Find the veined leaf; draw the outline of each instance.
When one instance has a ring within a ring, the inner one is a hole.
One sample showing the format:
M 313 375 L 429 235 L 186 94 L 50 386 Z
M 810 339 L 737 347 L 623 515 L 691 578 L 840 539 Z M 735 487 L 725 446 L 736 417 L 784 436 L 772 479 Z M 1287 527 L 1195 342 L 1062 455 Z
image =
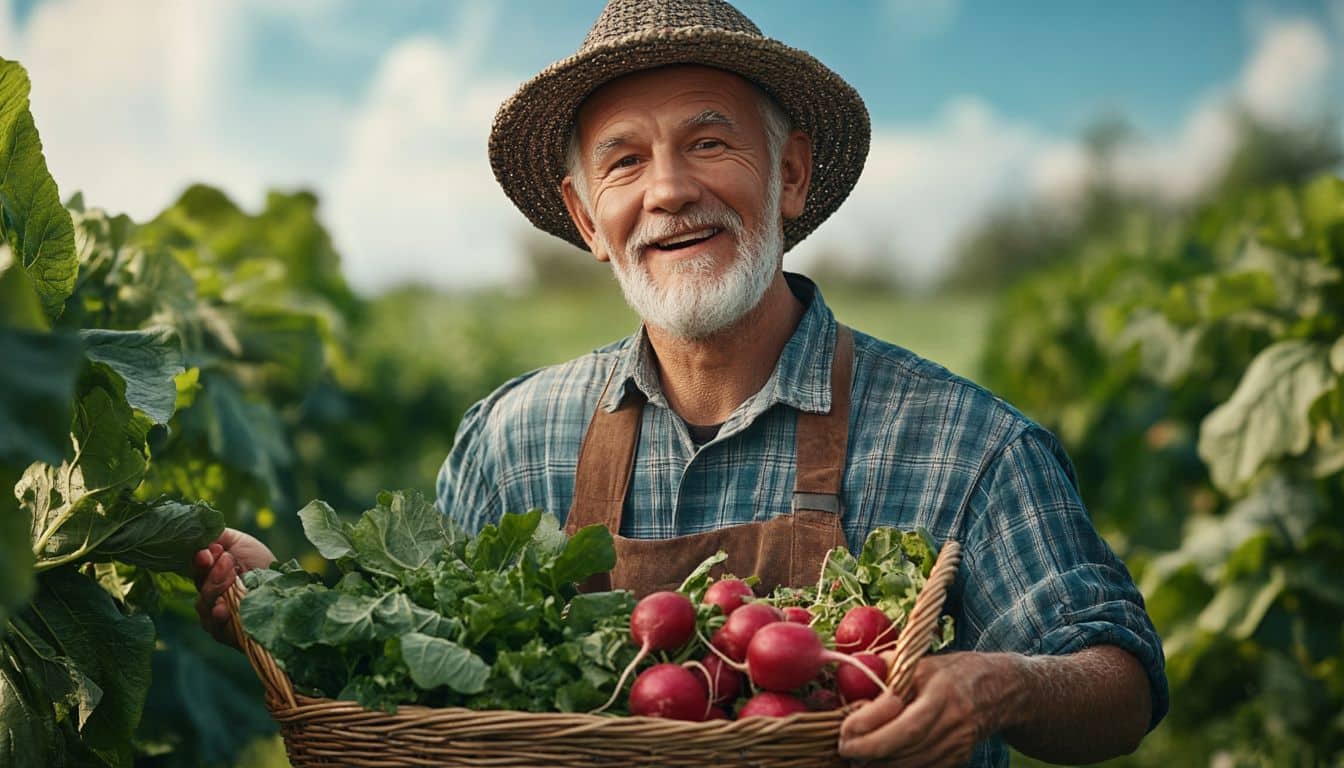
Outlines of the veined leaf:
M 185 569 L 193 553 L 214 541 L 225 527 L 222 513 L 202 502 L 190 504 L 167 498 L 161 498 L 150 503 L 126 498 L 120 502 L 119 527 L 90 552 L 86 559 L 93 561 L 113 560 L 158 571 L 180 571 Z
M 39 295 L 28 274 L 16 260 L 8 243 L 0 239 L 0 327 L 18 328 L 31 331 L 46 331 L 50 329 L 50 324 L 43 309 Z
M 69 567 L 44 574 L 30 612 L 45 641 L 101 690 L 101 697 L 84 720 L 80 730 L 83 741 L 111 765 L 129 764 L 129 738 L 139 720 L 149 683 L 149 667 L 154 638 L 153 624 L 147 616 L 122 614 L 107 593 L 94 582 Z
M 363 569 L 395 577 L 403 572 L 421 567 L 437 554 L 442 554 L 450 541 L 443 516 L 417 492 L 386 492 L 379 495 L 377 507 L 367 511 L 351 529 L 350 539 Z
M 1201 424 L 1198 452 L 1209 468 L 1211 479 L 1220 489 L 1230 493 L 1244 486 L 1265 462 L 1280 456 L 1301 454 L 1308 448 L 1311 438 L 1309 410 L 1316 399 L 1329 390 L 1334 382 L 1325 350 L 1321 345 L 1301 340 L 1289 340 L 1276 343 L 1265 349 L 1252 361 L 1230 399 L 1210 413 Z
M 181 351 L 170 327 L 161 326 L 135 331 L 120 331 L 97 329 L 87 329 L 80 332 L 89 359 L 109 365 L 126 383 L 126 398 L 130 405 L 145 413 L 158 424 L 166 424 L 173 415 L 177 393 L 174 377 L 185 371 Z
M 29 108 L 30 83 L 26 72 L 19 63 L 0 59 L 0 170 L 0 232 L 15 250 L 19 261 L 32 279 L 48 319 L 60 316 L 65 300 L 73 290 L 78 268 L 71 217 L 60 201 L 56 183 L 46 166 L 40 139 Z
M 298 514 L 306 537 L 323 557 L 333 561 L 353 555 L 355 551 L 349 537 L 348 526 L 343 523 L 332 508 L 322 500 L 314 500 L 305 506 Z
M 477 693 L 483 690 L 491 669 L 480 657 L 451 641 L 418 633 L 408 633 L 400 638 L 401 655 L 406 664 L 412 681 L 421 688 L 426 690 L 446 686 L 460 693 Z

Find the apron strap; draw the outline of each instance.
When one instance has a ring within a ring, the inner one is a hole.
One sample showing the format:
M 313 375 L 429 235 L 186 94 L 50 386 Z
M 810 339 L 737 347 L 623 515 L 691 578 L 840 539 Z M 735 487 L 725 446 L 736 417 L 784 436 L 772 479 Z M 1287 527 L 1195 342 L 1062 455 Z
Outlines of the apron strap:
M 572 535 L 583 526 L 602 524 L 614 535 L 619 535 L 625 501 L 638 444 L 643 408 L 648 399 L 637 388 L 629 392 L 615 411 L 609 412 L 603 407 L 619 364 L 612 370 L 594 413 L 581 447 L 576 472 L 573 500 L 565 525 L 566 534 Z M 854 348 L 852 332 L 848 327 L 837 323 L 835 349 L 833 357 L 831 410 L 826 414 L 799 413 L 796 429 L 796 481 L 792 504 L 792 511 L 811 510 L 843 516 L 840 493 L 846 462 Z
M 565 531 L 570 537 L 581 528 L 593 524 L 601 524 L 614 535 L 619 534 L 624 504 L 635 458 L 646 396 L 636 388 L 628 393 L 616 410 L 610 413 L 603 407 L 619 366 L 619 360 L 609 376 L 584 438 L 578 460 L 572 504 L 566 520 Z
M 793 512 L 808 510 L 826 512 L 843 517 L 840 492 L 846 464 L 854 347 L 852 330 L 837 322 L 831 382 L 832 398 L 829 413 L 799 412 L 796 429 L 796 480 L 792 503 Z

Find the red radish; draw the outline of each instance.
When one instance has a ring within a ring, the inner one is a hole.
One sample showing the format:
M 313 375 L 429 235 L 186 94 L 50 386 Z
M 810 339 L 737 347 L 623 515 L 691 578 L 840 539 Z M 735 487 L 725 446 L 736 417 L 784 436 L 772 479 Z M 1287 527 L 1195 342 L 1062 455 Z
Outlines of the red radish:
M 743 605 L 746 598 L 755 597 L 752 589 L 745 581 L 738 579 L 723 579 L 710 585 L 705 594 L 702 603 L 718 605 L 725 616 L 732 614 L 735 610 Z
M 676 664 L 665 663 L 653 666 L 638 675 L 631 689 L 629 697 L 629 708 L 632 715 L 695 721 L 703 720 L 709 706 L 704 693 L 703 686 L 694 673 Z
M 782 717 L 797 713 L 808 712 L 807 707 L 800 699 L 788 694 L 769 691 L 765 691 L 758 694 L 745 703 L 738 713 L 738 719 L 755 716 Z
M 705 721 L 716 720 L 728 720 L 729 716 L 725 710 L 719 706 L 715 705 L 710 707 L 709 711 L 705 718 Z
M 674 650 L 686 644 L 696 631 L 696 615 L 694 606 L 685 595 L 672 591 L 654 592 L 640 600 L 632 611 L 630 625 L 632 639 L 641 646 L 639 652 L 622 673 L 610 698 L 592 713 L 602 712 L 616 700 L 629 675 L 647 655 L 651 651 Z
M 734 661 L 741 662 L 746 658 L 748 644 L 756 632 L 763 627 L 770 624 L 783 621 L 783 614 L 775 607 L 762 603 L 749 603 L 734 611 L 712 639 L 713 645 Z
M 843 665 L 836 670 L 837 689 L 842 700 L 847 703 L 865 699 L 874 699 L 883 691 L 870 677 L 854 666 Z M 868 668 L 880 679 L 885 679 L 887 672 L 887 664 L 879 655 L 870 653 L 858 653 L 852 657 Z
M 630 623 L 631 635 L 635 642 L 651 650 L 673 650 L 682 646 L 691 638 L 695 630 L 695 608 L 685 595 L 671 591 L 652 593 L 639 601 L 631 614 Z
M 720 656 L 711 652 L 699 661 L 706 671 L 700 678 L 708 677 L 708 680 L 700 680 L 711 687 L 706 691 L 714 703 L 723 703 L 730 702 L 736 699 L 742 688 L 742 675 Z
M 796 623 L 810 625 L 813 618 L 812 614 L 808 609 L 798 606 L 788 606 L 783 609 L 784 616 L 786 621 Z
M 885 691 L 885 685 L 860 662 L 845 654 L 827 650 L 823 646 L 820 636 L 811 627 L 787 622 L 781 622 L 762 627 L 750 641 L 747 656 L 748 675 L 756 685 L 767 690 L 784 691 L 795 689 L 816 678 L 824 664 L 831 661 L 863 668 L 862 673 L 871 676 L 879 687 Z
M 817 676 L 825 660 L 823 656 L 824 650 L 820 636 L 810 627 L 794 623 L 781 622 L 760 628 L 750 641 L 747 654 L 748 673 L 752 681 L 761 688 L 772 691 L 788 691 L 800 687 Z
M 881 609 L 871 606 L 856 606 L 848 611 L 836 627 L 834 637 L 837 650 L 846 653 L 855 653 L 869 650 L 882 641 L 895 638 L 887 638 L 893 629 L 893 623 Z

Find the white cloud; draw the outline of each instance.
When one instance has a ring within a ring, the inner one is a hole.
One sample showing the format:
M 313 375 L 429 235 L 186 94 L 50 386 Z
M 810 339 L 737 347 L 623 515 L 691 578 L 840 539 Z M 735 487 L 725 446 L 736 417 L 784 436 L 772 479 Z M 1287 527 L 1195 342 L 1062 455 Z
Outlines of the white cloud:
M 1050 135 L 1030 125 L 1006 119 L 975 98 L 964 96 L 949 101 L 937 118 L 923 126 L 876 126 L 867 167 L 853 194 L 833 217 L 798 248 L 791 262 L 805 266 L 819 258 L 873 251 L 869 243 L 881 242 L 906 278 L 917 284 L 931 280 L 946 267 L 950 249 L 986 210 L 1005 201 L 1040 196 L 1054 204 L 1067 205 L 1086 181 L 1090 161 L 1077 137 Z M 1324 96 L 1331 73 L 1331 49 L 1323 31 L 1305 19 L 1266 19 L 1260 26 L 1256 47 L 1237 79 L 1207 93 L 1190 109 L 1176 132 L 1122 147 L 1113 161 L 1118 183 L 1129 188 L 1182 200 L 1198 192 L 1216 178 L 1236 143 L 1235 108 L 1241 103 L 1263 120 L 1286 121 L 1317 114 L 1327 106 Z M 1344 0 L 1336 0 L 1336 13 L 1344 13 Z
M 22 28 L 12 33 L 14 51 L 28 70 L 32 82 L 31 107 L 42 137 L 48 164 L 64 196 L 81 189 L 90 203 L 126 211 L 139 218 L 150 216 L 172 200 L 190 180 L 208 179 L 236 192 L 245 191 L 244 199 L 259 200 L 264 174 L 244 153 L 225 149 L 210 131 L 219 120 L 217 109 L 224 63 L 237 44 L 239 30 L 237 14 L 226 0 L 179 3 L 168 0 L 142 0 L 132 14 L 120 4 L 91 0 L 60 0 L 38 4 Z
M 486 155 L 485 143 L 496 108 L 515 84 L 483 77 L 476 70 L 474 42 L 484 36 L 468 32 L 456 46 L 426 37 L 403 41 L 386 54 L 353 124 L 346 158 L 332 185 L 329 221 L 343 254 L 347 276 L 363 291 L 408 281 L 424 281 L 447 287 L 463 287 L 515 278 L 521 266 L 514 239 L 529 226 L 496 185 Z
M 1287 122 L 1306 117 L 1317 117 L 1325 106 L 1326 84 L 1331 62 L 1331 49 L 1325 34 L 1318 25 L 1307 19 L 1292 19 L 1274 23 L 1263 32 L 1255 53 L 1243 72 L 1239 86 L 1239 96 L 1253 115 L 1269 122 Z
M 850 197 L 827 223 L 800 245 L 789 259 L 806 264 L 844 254 L 871 252 L 871 242 L 881 242 L 906 279 L 918 284 L 932 279 L 942 265 L 940 261 L 957 237 L 998 199 L 1035 192 L 1042 169 L 1066 156 L 1068 144 L 1050 139 L 1026 125 L 1004 119 L 979 100 L 965 97 L 951 101 L 929 125 L 907 128 L 886 128 L 875 131 L 865 172 Z

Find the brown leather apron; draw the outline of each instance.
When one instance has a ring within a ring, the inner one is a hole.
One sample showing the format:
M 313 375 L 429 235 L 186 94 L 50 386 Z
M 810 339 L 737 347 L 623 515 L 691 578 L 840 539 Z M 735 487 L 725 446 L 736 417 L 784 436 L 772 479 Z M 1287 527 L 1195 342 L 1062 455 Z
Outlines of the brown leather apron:
M 816 583 L 826 555 L 834 547 L 847 545 L 842 526 L 841 484 L 846 463 L 854 340 L 848 327 L 837 325 L 830 411 L 822 415 L 800 411 L 797 422 L 797 471 L 791 513 L 768 520 L 666 539 L 633 539 L 620 536 L 622 515 L 637 448 L 645 396 L 637 390 L 630 392 L 614 412 L 604 409 L 605 391 L 599 401 L 582 445 L 577 466 L 574 499 L 564 528 L 570 536 L 586 525 L 603 524 L 613 537 L 618 560 L 609 577 L 597 576 L 583 584 L 585 590 L 628 589 L 640 596 L 656 591 L 676 588 L 695 566 L 722 549 L 729 557 L 715 572 L 761 577 L 756 589 L 764 594 L 778 585 L 802 586 Z

